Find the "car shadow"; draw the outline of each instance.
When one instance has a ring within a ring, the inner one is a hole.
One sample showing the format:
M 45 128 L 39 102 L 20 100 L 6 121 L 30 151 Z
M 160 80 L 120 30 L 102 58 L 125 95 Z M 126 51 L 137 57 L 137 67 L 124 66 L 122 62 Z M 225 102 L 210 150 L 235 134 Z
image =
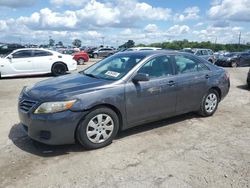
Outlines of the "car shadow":
M 20 124 L 15 124 L 11 129 L 8 136 L 11 141 L 12 139 L 13 144 L 17 146 L 20 149 L 24 151 L 38 156 L 45 157 L 51 157 L 69 154 L 72 152 L 82 152 L 86 151 L 83 147 L 78 144 L 66 145 L 62 145 L 58 146 L 48 145 L 41 143 L 38 142 L 28 137 L 26 132 L 24 131 L 23 126 L 19 123 Z
M 237 88 L 250 91 L 250 89 L 247 84 L 245 85 L 241 85 L 237 86 Z
M 188 113 L 186 114 L 185 114 L 169 118 L 154 122 L 141 125 L 128 129 L 124 131 L 119 132 L 116 138 L 117 139 L 121 139 L 125 137 L 138 134 L 142 132 L 145 132 L 162 127 L 168 126 L 172 124 L 184 121 L 189 119 L 198 118 L 204 118 L 195 113 Z
M 65 155 L 76 152 L 85 152 L 89 150 L 84 149 L 80 144 L 76 143 L 77 144 L 67 145 L 53 146 L 40 143 L 33 140 L 28 137 L 21 124 L 17 124 L 13 125 L 9 133 L 9 139 L 12 140 L 13 144 L 19 148 L 24 151 L 38 156 L 45 157 L 53 157 L 58 156 Z M 183 115 L 155 122 L 142 125 L 123 131 L 119 132 L 116 138 L 114 139 L 118 140 L 128 136 L 139 134 L 139 133 L 148 131 L 159 128 L 165 126 L 172 125 L 170 124 L 176 123 L 189 119 L 197 118 L 201 118 L 201 117 L 194 113 L 189 113 Z

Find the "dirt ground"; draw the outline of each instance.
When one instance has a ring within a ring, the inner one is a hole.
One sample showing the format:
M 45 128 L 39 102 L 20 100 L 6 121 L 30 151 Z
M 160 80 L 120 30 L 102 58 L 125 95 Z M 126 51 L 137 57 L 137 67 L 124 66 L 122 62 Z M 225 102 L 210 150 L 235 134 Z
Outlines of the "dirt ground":
M 213 117 L 202 118 L 195 114 L 188 114 L 141 126 L 120 133 L 111 145 L 100 150 L 86 151 L 80 145 L 48 146 L 34 142 L 26 136 L 19 123 L 17 111 L 17 98 L 22 87 L 48 78 L 47 76 L 39 77 L 4 79 L 0 80 L 0 187 L 99 187 L 144 187 L 198 187 L 250 187 L 250 92 L 246 86 L 246 76 L 249 68 L 241 68 L 233 69 L 229 68 L 231 79 L 231 89 L 229 95 L 222 101 Z M 85 65 L 78 68 L 83 69 Z

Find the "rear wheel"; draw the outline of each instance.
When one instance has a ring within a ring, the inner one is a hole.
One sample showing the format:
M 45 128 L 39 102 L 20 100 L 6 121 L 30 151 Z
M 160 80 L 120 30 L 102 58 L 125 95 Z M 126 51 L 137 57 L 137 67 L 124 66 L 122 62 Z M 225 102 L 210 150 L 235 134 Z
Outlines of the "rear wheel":
M 94 110 L 89 113 L 79 125 L 76 133 L 77 139 L 80 143 L 82 145 L 86 148 L 89 149 L 96 149 L 107 146 L 107 145 L 111 144 L 117 133 L 118 132 L 119 122 L 117 114 L 112 110 L 108 108 L 102 107 L 104 108 L 99 108 Z
M 209 90 L 209 91 L 206 95 L 205 94 L 202 100 L 200 109 L 199 114 L 205 117 L 212 116 L 215 112 L 217 109 L 219 101 L 219 96 L 217 91 L 213 89 Z
M 67 68 L 65 64 L 61 63 L 55 63 L 52 67 L 52 73 L 54 76 L 58 76 L 66 74 L 67 70 Z
M 85 61 L 83 58 L 79 58 L 77 62 L 78 62 L 79 65 L 83 65 Z

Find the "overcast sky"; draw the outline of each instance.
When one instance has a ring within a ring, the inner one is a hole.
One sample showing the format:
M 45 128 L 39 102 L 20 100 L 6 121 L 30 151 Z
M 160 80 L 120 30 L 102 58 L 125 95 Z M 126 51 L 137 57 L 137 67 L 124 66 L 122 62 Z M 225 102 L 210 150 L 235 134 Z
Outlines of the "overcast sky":
M 0 42 L 42 43 L 48 43 L 49 37 L 50 36 L 57 41 L 62 41 L 67 44 L 71 43 L 73 39 L 78 38 L 83 41 L 83 45 L 101 45 L 103 36 L 105 45 L 119 45 L 130 39 L 134 40 L 137 43 L 147 43 L 187 39 L 191 41 L 210 41 L 220 43 L 237 43 L 240 31 L 242 34 L 242 42 L 250 42 L 250 0 L 206 0 L 202 1 L 186 0 L 22 0 L 0 0 Z

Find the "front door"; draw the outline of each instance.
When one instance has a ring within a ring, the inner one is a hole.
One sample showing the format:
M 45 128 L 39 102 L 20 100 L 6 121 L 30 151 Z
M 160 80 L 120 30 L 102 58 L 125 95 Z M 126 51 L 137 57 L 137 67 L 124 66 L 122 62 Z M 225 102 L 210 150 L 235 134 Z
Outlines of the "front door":
M 34 71 L 33 68 L 32 55 L 32 51 L 30 50 L 21 50 L 12 54 L 12 58 L 10 60 L 9 58 L 10 65 L 12 68 L 14 72 L 14 73 L 18 73 L 22 74 L 29 73 Z
M 150 60 L 141 67 L 138 71 L 138 73 L 144 73 L 150 75 L 150 80 L 145 82 L 134 83 L 131 81 L 127 83 L 125 87 L 126 99 L 127 124 L 130 126 L 153 120 L 159 119 L 170 116 L 175 113 L 176 97 L 176 92 L 175 77 L 173 74 L 173 70 L 172 65 L 170 59 L 172 58 L 169 56 L 159 56 Z

